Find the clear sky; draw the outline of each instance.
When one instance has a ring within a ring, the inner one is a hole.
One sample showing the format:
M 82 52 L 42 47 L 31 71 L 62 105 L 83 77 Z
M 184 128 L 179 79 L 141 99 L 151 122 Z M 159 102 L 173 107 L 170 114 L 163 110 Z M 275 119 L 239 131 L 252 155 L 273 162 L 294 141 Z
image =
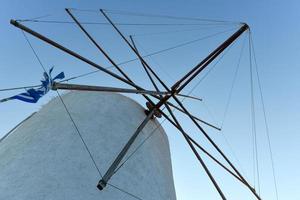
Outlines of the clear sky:
M 251 26 L 264 94 L 278 185 L 279 199 L 300 200 L 300 174 L 299 170 L 300 158 L 300 138 L 299 134 L 300 106 L 299 82 L 300 71 L 299 66 L 300 46 L 299 37 L 300 33 L 299 18 L 300 1 L 260 0 L 245 1 L 229 0 L 225 1 L 215 0 L 198 1 L 194 0 L 182 1 L 176 0 L 160 1 L 156 0 L 148 1 L 127 0 L 111 1 L 73 1 L 69 0 L 35 1 L 1 0 L 0 16 L 1 32 L 0 45 L 0 89 L 5 88 L 39 84 L 42 72 L 40 67 L 19 30 L 9 24 L 10 19 L 26 19 L 51 14 L 47 19 L 70 20 L 63 8 L 68 7 L 86 9 L 103 8 L 136 12 L 247 22 Z M 233 93 L 232 102 L 221 133 L 205 127 L 209 133 L 230 157 L 251 183 L 254 184 L 251 133 L 249 90 L 249 68 L 247 60 L 247 43 L 241 61 L 241 66 Z M 220 199 L 216 191 L 176 130 L 166 123 L 165 128 L 169 137 L 172 155 L 174 176 L 178 199 L 190 200 L 199 199 Z M 194 102 L 186 101 L 191 109 L 204 118 L 219 125 L 223 120 L 222 116 L 234 70 L 242 43 L 240 39 L 220 64 L 194 93 L 205 100 L 206 107 Z M 231 32 L 206 42 L 192 45 L 179 51 L 155 57 L 155 61 L 149 59 L 169 85 L 185 73 L 215 46 L 231 34 Z M 105 66 L 110 66 L 88 42 L 75 25 L 36 24 L 27 22 L 26 24 L 57 40 Z M 93 70 L 92 68 L 31 37 L 29 37 L 46 67 L 56 65 L 56 73 L 64 71 L 68 77 Z M 275 199 L 270 159 L 268 152 L 266 136 L 262 124 L 261 104 L 257 103 L 259 167 L 260 174 L 261 196 L 265 199 L 271 200 Z M 39 108 L 56 94 L 52 92 L 35 105 L 15 101 L 0 104 L 0 138 L 20 121 Z M 213 30 L 186 31 L 173 36 L 135 37 L 144 49 L 144 53 L 154 51 L 218 31 L 217 27 Z M 89 29 L 118 62 L 134 58 L 110 27 L 99 29 L 88 25 Z M 254 199 L 245 188 L 225 174 L 226 173 L 207 160 L 209 166 L 229 199 Z M 124 86 L 100 73 L 73 82 Z M 138 70 L 138 63 L 133 63 L 131 68 L 124 67 L 138 83 L 146 87 L 150 85 Z M 190 122 L 183 116 L 179 115 L 185 127 L 200 143 L 207 144 Z M 140 29 L 121 27 L 126 35 L 166 31 L 162 28 Z M 82 21 L 105 21 L 99 15 L 76 12 Z M 127 22 L 148 20 L 134 17 L 128 18 L 116 15 L 111 15 L 115 21 Z M 9 96 L 17 92 L 0 92 L 0 99 Z M 260 100 L 257 92 L 255 92 L 256 100 Z M 213 114 L 208 115 L 207 107 Z

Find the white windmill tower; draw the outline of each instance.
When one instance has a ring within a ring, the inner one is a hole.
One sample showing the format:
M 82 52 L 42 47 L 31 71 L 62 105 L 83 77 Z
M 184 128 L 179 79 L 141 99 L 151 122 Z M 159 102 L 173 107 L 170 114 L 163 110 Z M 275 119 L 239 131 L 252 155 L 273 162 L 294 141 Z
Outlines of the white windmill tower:
M 155 119 L 151 119 L 126 155 L 131 155 L 133 150 L 146 138 L 151 136 L 139 151 L 135 152 L 132 159 L 128 161 L 119 169 L 115 173 L 106 189 L 100 192 L 95 186 L 100 176 L 97 170 L 103 173 L 109 166 L 129 138 L 136 127 L 144 118 L 144 109 L 137 103 L 127 97 L 118 94 L 94 92 L 70 92 L 62 97 L 76 125 L 73 124 L 59 98 L 53 99 L 39 111 L 26 120 L 1 141 L 0 150 L 0 199 L 54 199 L 58 200 L 69 199 L 87 199 L 91 200 L 102 199 L 168 199 L 172 200 L 176 199 L 174 187 L 168 140 L 163 129 Z M 80 137 L 84 138 L 84 145 Z M 125 156 L 123 162 L 129 157 Z

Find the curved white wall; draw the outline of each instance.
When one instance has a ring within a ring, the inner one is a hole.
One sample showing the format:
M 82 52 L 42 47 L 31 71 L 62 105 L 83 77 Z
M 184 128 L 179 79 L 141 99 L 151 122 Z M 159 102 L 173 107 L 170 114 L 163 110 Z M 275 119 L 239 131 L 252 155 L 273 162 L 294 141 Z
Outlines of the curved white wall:
M 57 97 L 46 105 L 38 112 L 23 123 L 7 137 L 0 142 L 0 199 L 13 200 L 51 200 L 128 200 L 135 198 L 108 185 L 103 191 L 99 191 L 96 186 L 100 178 L 91 160 L 59 99 Z M 103 174 L 137 127 L 145 117 L 142 107 L 132 100 L 119 94 L 92 92 L 69 92 L 63 98 L 94 157 L 97 164 Z M 112 178 L 109 182 L 114 185 L 145 200 L 172 200 L 176 199 L 173 181 L 169 146 L 167 136 L 161 127 L 156 129 L 158 123 L 155 119 L 150 121 L 129 151 L 129 155 L 141 141 L 155 130 L 154 134 Z

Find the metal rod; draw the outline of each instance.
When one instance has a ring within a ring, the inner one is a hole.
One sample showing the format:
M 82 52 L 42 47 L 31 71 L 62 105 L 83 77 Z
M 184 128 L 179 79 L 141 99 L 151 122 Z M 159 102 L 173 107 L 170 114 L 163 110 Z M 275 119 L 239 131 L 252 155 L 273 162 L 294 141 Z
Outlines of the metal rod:
M 161 92 L 145 90 L 139 90 L 123 88 L 110 87 L 98 86 L 83 85 L 75 84 L 66 84 L 55 82 L 53 83 L 52 89 L 56 90 L 57 89 L 70 90 L 89 91 L 109 92 L 127 93 L 142 94 L 161 95 L 165 95 L 169 93 L 167 92 Z
M 203 152 L 215 162 L 229 173 L 242 183 L 245 184 L 243 180 L 235 174 L 229 169 L 213 156 L 198 143 L 192 138 L 187 134 L 187 136 L 189 139 L 190 140 L 191 140 L 194 145 L 195 145 Z
M 210 137 L 205 131 L 197 122 L 197 121 L 193 119 L 191 115 L 190 115 L 188 111 L 179 100 L 175 97 L 173 97 L 175 100 L 188 115 L 189 117 L 197 127 L 203 134 L 208 140 L 215 148 L 221 155 L 231 167 L 236 173 L 245 183 L 245 184 L 255 196 L 257 199 L 261 200 L 260 196 L 256 193 L 255 189 L 251 187 L 249 183 L 246 180 L 241 174 L 227 157 L 218 146 Z
M 148 70 L 150 70 L 152 74 L 154 74 L 156 78 L 162 82 L 162 80 L 156 74 L 149 65 L 144 62 L 140 59 L 142 65 L 147 74 L 156 90 L 159 91 L 158 88 L 155 83 Z M 213 125 L 198 118 L 194 116 L 192 117 L 199 121 L 207 125 L 220 131 L 221 129 Z M 141 57 L 136 46 L 132 36 L 130 36 L 130 39 L 136 52 L 139 56 L 137 57 L 141 58 Z M 183 113 L 186 114 L 182 109 L 172 104 L 167 102 L 168 104 L 169 105 L 173 107 Z M 163 83 L 164 88 L 169 91 L 171 90 L 164 84 Z M 176 95 L 178 95 L 177 93 Z
M 175 86 L 171 88 L 173 89 L 177 89 L 178 93 L 179 92 L 192 80 L 206 67 L 221 53 L 232 43 L 243 33 L 250 28 L 249 27 L 247 24 L 244 24 L 243 26 L 232 35 L 224 42 L 212 52 L 204 59 L 198 64 L 189 72 L 173 85 Z M 183 85 L 182 86 L 179 85 L 184 81 L 185 81 Z M 186 79 L 191 75 L 191 76 L 187 81 Z M 178 88 L 179 86 L 181 87 L 179 88 Z
M 169 106 L 167 106 L 167 108 L 172 117 L 176 124 L 177 124 L 178 128 L 184 137 L 194 154 L 197 158 L 203 168 L 213 184 L 216 189 L 223 200 L 226 200 L 226 198 L 218 184 L 211 173 L 203 160 L 193 145 L 190 140 L 185 133 L 175 116 Z
M 148 64 L 145 63 L 147 62 L 144 62 L 140 59 L 142 65 L 147 74 L 155 88 L 156 88 L 157 91 L 159 91 L 158 88 L 155 83 L 148 70 L 150 70 L 152 74 L 155 74 L 157 79 L 160 80 L 160 79 Z M 200 119 L 194 116 L 193 116 L 195 119 L 205 124 L 218 130 L 222 130 L 221 129 L 215 126 Z M 132 36 L 130 34 L 130 39 L 137 54 L 140 55 L 134 41 Z M 184 113 L 185 113 L 182 109 L 170 103 L 167 105 L 170 105 L 174 107 L 176 109 Z M 168 87 L 164 84 L 162 85 L 169 91 Z M 140 58 L 141 58 L 141 56 L 137 56 Z
M 168 88 L 167 86 L 159 77 L 149 65 L 143 58 L 137 49 L 136 45 L 133 39 L 132 35 L 129 36 L 132 43 L 132 46 L 135 51 L 135 54 L 139 56 L 138 57 L 141 63 L 146 71 L 149 78 L 152 76 L 147 71 L 149 70 L 155 77 L 163 86 L 166 90 Z M 181 94 L 175 94 L 178 96 L 184 97 L 196 100 L 202 101 L 202 99 L 200 98 L 194 97 L 189 95 Z M 127 40 L 121 32 L 119 32 L 119 33 L 126 42 Z M 152 84 L 154 80 L 151 77 L 151 79 Z M 130 45 L 130 43 L 127 44 Z
M 112 21 L 101 8 L 100 11 L 102 14 L 106 19 L 118 33 L 126 43 L 131 49 L 138 57 L 143 64 L 148 68 L 159 82 L 166 88 L 168 88 L 164 82 L 156 75 L 151 68 L 143 58 L 137 51 L 130 43 L 121 32 Z
M 202 101 L 202 99 L 200 98 L 189 95 L 181 94 L 177 94 L 175 95 L 179 96 L 192 99 L 200 101 Z
M 158 93 L 159 91 L 159 89 L 151 75 L 148 70 L 145 64 L 140 58 L 139 56 L 139 59 L 142 65 L 144 70 L 146 73 L 152 84 L 156 90 Z M 131 35 L 130 34 L 130 39 L 132 43 L 133 47 L 138 54 L 140 55 L 138 50 L 133 39 Z M 162 98 L 162 96 L 159 97 Z
M 136 87 L 137 86 L 133 83 L 108 70 L 101 66 L 88 59 L 69 49 L 54 41 L 27 27 L 20 23 L 15 20 L 11 20 L 10 23 L 15 26 L 32 35 L 53 46 L 78 59 L 98 69 L 103 72 L 112 76 L 117 79 L 122 81 L 134 87 Z
M 191 141 L 194 145 L 195 145 L 208 156 L 219 165 L 229 173 L 232 175 L 238 180 L 244 184 L 244 181 L 239 177 L 235 174 L 229 169 L 219 161 L 206 150 L 198 143 L 184 131 L 183 130 L 183 134 L 186 134 L 187 136 Z M 174 122 L 164 113 L 161 114 L 176 128 L 180 131 L 181 131 L 175 122 Z
M 114 173 L 122 159 L 126 154 L 130 147 L 132 145 L 136 138 L 142 130 L 146 125 L 147 123 L 152 117 L 154 113 L 155 112 L 171 97 L 168 95 L 166 95 L 155 105 L 150 110 L 147 116 L 139 126 L 131 137 L 127 143 L 123 148 L 116 158 L 113 163 L 109 168 L 101 180 L 99 181 L 97 186 L 99 190 L 103 190 L 103 189 L 106 185 L 108 181 Z
M 127 76 L 127 74 L 123 72 L 124 71 L 119 68 L 119 67 L 110 57 L 100 46 L 93 38 L 85 29 L 75 17 L 71 12 L 70 10 L 66 8 L 65 10 L 78 26 L 91 41 L 97 48 L 110 62 L 126 79 L 132 83 L 133 83 L 131 79 Z
M 177 126 L 177 127 L 183 135 L 185 139 L 189 145 L 194 154 L 197 158 L 214 185 L 222 198 L 222 199 L 226 199 L 222 191 L 216 182 L 211 173 L 198 153 L 185 133 L 182 128 L 169 106 L 165 102 L 165 105 L 167 109 L 172 117 Z M 144 62 L 141 61 L 143 60 L 140 60 L 143 67 L 148 76 L 151 81 L 157 92 L 159 92 L 159 89 L 156 84 L 148 70 L 147 67 Z M 133 46 L 137 53 L 139 54 L 139 52 L 131 35 L 130 38 L 130 39 Z
M 160 91 L 157 85 L 152 77 L 144 63 L 140 60 L 141 63 L 143 68 L 151 82 L 157 92 L 161 92 Z M 130 39 L 134 48 L 139 55 L 139 52 L 131 35 L 130 34 Z M 158 111 L 155 113 L 154 114 L 155 116 L 160 117 L 161 117 L 160 112 Z M 159 95 L 160 99 L 161 99 L 164 97 L 161 95 Z M 166 105 L 164 106 L 167 106 L 167 102 L 163 103 Z
M 219 131 L 221 131 L 221 128 L 218 127 L 199 118 L 191 114 L 190 114 L 194 119 L 206 125 Z M 182 112 L 182 113 L 187 115 L 185 111 L 179 107 L 169 102 L 168 101 L 168 105 L 172 106 L 172 107 L 181 112 Z
M 112 176 L 114 173 L 114 172 L 129 149 L 139 134 L 146 125 L 151 118 L 155 110 L 154 108 L 147 116 L 139 126 L 126 144 L 116 158 L 104 175 L 100 181 L 98 182 L 97 187 L 99 190 L 103 190 L 105 186 L 106 186 L 108 181 Z

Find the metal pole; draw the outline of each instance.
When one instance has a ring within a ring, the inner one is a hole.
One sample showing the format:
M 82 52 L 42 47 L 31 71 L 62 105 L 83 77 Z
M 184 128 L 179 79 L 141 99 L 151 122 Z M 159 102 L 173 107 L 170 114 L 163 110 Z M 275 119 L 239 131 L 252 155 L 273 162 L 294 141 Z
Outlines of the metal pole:
M 92 42 L 97 48 L 110 62 L 128 81 L 133 82 L 127 75 L 127 74 L 122 71 L 124 70 L 121 70 L 118 66 L 110 57 L 100 46 L 92 37 L 85 29 L 75 17 L 71 12 L 70 10 L 66 8 L 65 10 L 78 26 Z
M 167 92 L 160 92 L 145 90 L 140 90 L 121 88 L 112 87 L 94 86 L 86 85 L 70 84 L 66 84 L 55 82 L 53 83 L 52 89 L 56 90 L 57 89 L 70 90 L 89 91 L 109 92 L 127 93 L 142 94 L 161 95 L 166 95 L 169 93 Z
M 134 87 L 138 87 L 133 83 L 108 70 L 101 66 L 88 59 L 69 49 L 54 41 L 27 27 L 20 23 L 15 20 L 11 20 L 10 23 L 15 26 L 32 35 L 53 46 L 63 51 L 68 54 L 73 56 L 86 63 L 98 69 L 103 72 L 112 76 L 117 79 L 122 81 Z
M 230 37 L 212 52 L 203 60 L 197 65 L 188 73 L 184 76 L 178 81 L 176 82 L 172 88 L 173 89 L 178 89 L 177 91 L 179 92 L 192 80 L 206 67 L 221 53 L 232 43 L 244 32 L 249 29 L 249 25 L 245 24 Z M 184 81 L 185 81 L 185 83 L 181 86 L 179 85 Z M 191 75 L 193 75 L 186 81 L 185 80 Z M 179 86 L 181 87 L 179 88 L 178 88 Z
M 186 111 L 189 117 L 197 127 L 204 135 L 215 148 L 221 155 L 232 168 L 237 174 L 245 183 L 245 184 L 256 197 L 257 199 L 261 200 L 260 196 L 256 193 L 256 192 L 245 179 L 235 167 L 232 163 L 222 151 L 218 146 L 210 137 L 198 123 L 191 117 L 189 113 L 180 101 L 175 97 L 175 101 Z
M 102 190 L 106 185 L 108 181 L 114 173 L 114 172 L 123 158 L 138 135 L 146 125 L 147 123 L 152 117 L 154 113 L 157 110 L 171 97 L 170 95 L 166 95 L 155 105 L 150 110 L 148 115 L 147 116 L 139 126 L 135 132 L 127 143 L 123 148 L 116 158 L 113 163 L 109 168 L 103 177 L 99 182 L 97 186 L 99 190 Z
M 166 88 L 168 88 L 165 84 L 153 71 L 149 66 L 147 63 L 140 55 L 137 51 L 130 43 L 121 32 L 115 25 L 112 21 L 101 8 L 100 11 L 102 14 L 113 27 L 118 33 L 127 44 L 138 57 L 143 64 L 148 67 L 148 68 L 161 84 Z
M 215 187 L 223 200 L 227 200 L 226 199 L 222 191 L 215 180 L 211 173 L 198 153 L 187 136 L 185 135 L 187 134 L 182 134 L 189 145 L 194 154 L 197 158 L 201 165 L 204 169 L 207 174 Z M 181 133 L 185 133 L 184 132 L 181 126 L 176 118 L 173 113 L 169 106 L 165 103 L 165 105 L 172 117 Z M 153 79 L 147 69 L 144 62 L 141 61 L 141 63 L 148 76 L 151 81 L 157 92 L 159 92 L 159 90 Z M 132 37 L 133 36 L 129 36 L 134 48 L 139 55 L 139 52 Z
M 183 130 L 180 130 L 177 124 L 176 124 L 164 113 L 161 114 L 176 128 L 181 132 L 187 136 L 191 142 L 195 145 L 208 156 L 219 165 L 229 173 L 242 183 L 245 184 L 243 180 L 235 174 L 229 169 L 219 161 L 206 150 L 198 143 L 192 138 Z
M 167 108 L 173 119 L 178 127 L 178 128 L 184 137 L 194 154 L 197 158 L 201 165 L 204 169 L 208 176 L 212 182 L 214 186 L 223 200 L 226 200 L 226 198 L 218 184 L 211 173 L 206 165 L 199 154 L 196 150 L 191 141 L 187 136 L 176 118 L 171 109 L 167 106 Z
M 99 190 L 103 190 L 105 186 L 106 186 L 108 181 L 112 176 L 114 173 L 114 172 L 123 158 L 126 154 L 130 147 L 133 143 L 139 134 L 146 125 L 147 123 L 151 118 L 155 110 L 154 108 L 147 116 L 136 130 L 124 147 L 123 147 L 121 151 L 116 158 L 104 175 L 100 181 L 98 182 L 97 187 Z

